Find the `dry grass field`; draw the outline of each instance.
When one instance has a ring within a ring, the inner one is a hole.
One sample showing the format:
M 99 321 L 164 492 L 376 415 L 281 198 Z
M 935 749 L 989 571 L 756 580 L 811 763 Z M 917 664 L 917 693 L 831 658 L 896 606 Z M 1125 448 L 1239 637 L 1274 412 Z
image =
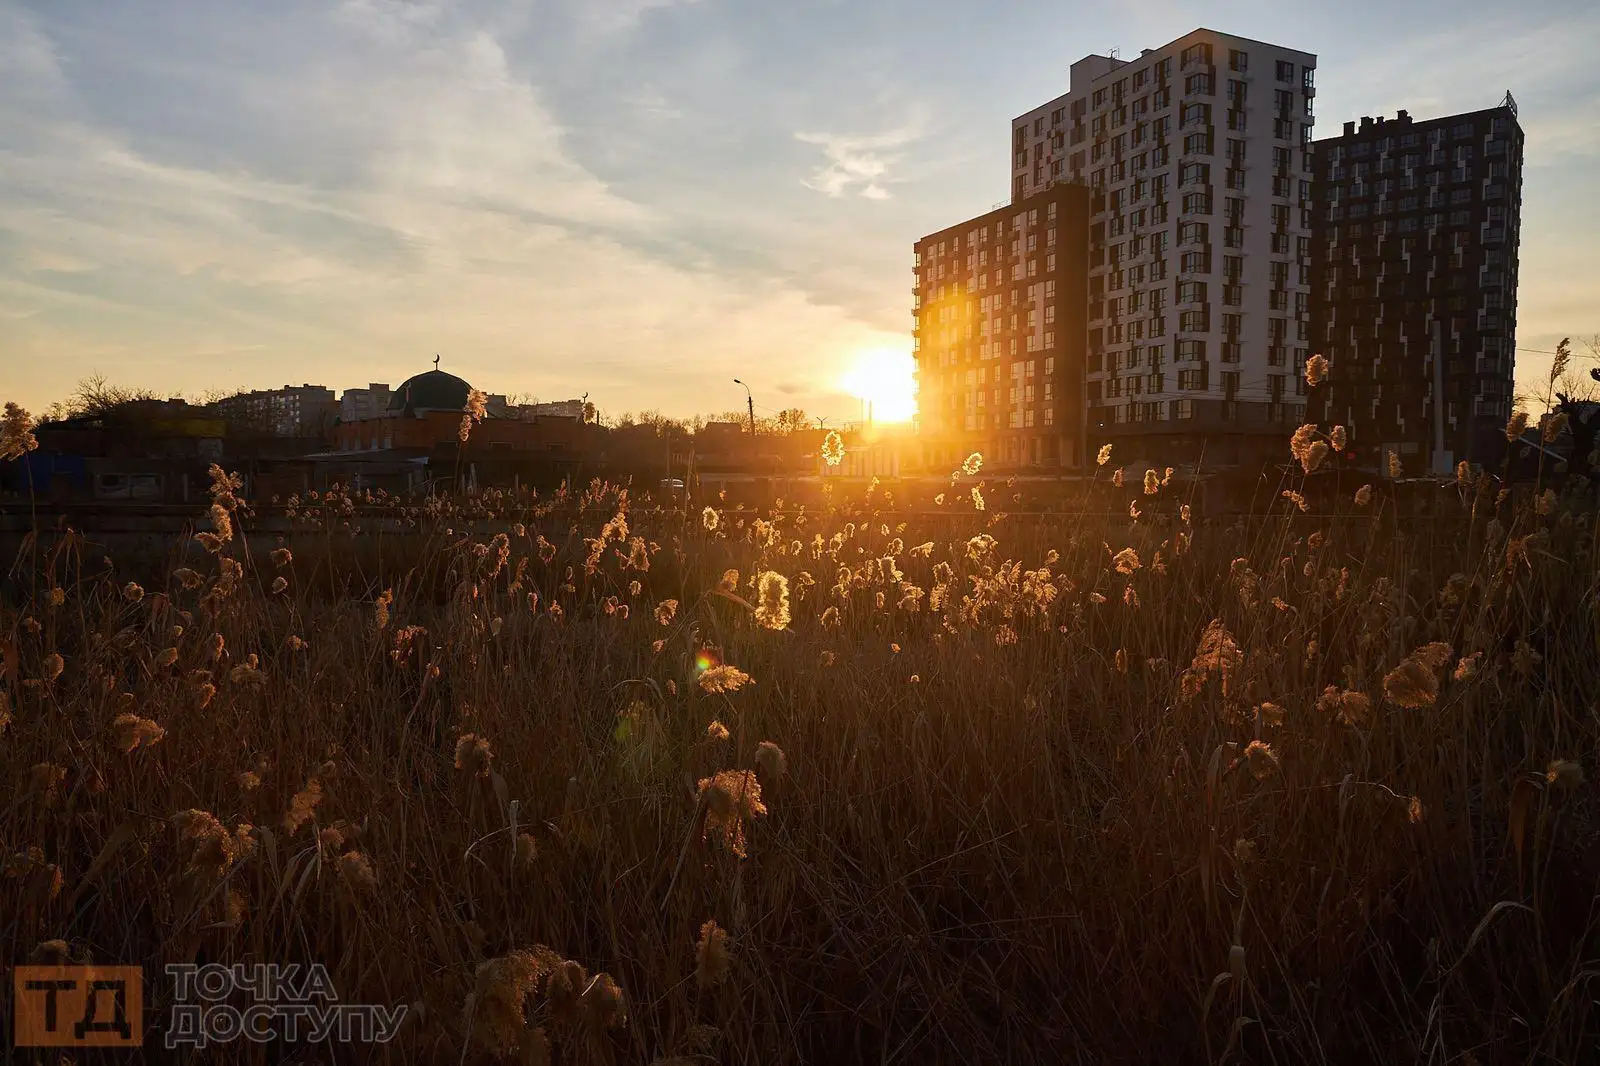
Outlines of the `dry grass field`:
M 207 1060 L 627 1063 L 1231 1062 L 1573 1063 L 1595 1053 L 1600 807 L 1584 773 L 1597 756 L 1600 554 L 1592 509 L 1554 494 L 1505 499 L 1489 481 L 1440 487 L 1445 518 L 1415 526 L 1372 497 L 1336 524 L 1282 496 L 1270 513 L 1204 525 L 1162 471 L 1114 488 L 1136 517 L 1032 524 L 1003 516 L 1009 489 L 978 469 L 954 472 L 941 504 L 976 532 L 940 538 L 903 524 L 885 487 L 805 511 L 657 510 L 610 484 L 419 506 L 335 492 L 294 502 L 299 532 L 248 552 L 249 506 L 217 470 L 212 508 L 163 574 L 129 571 L 80 536 L 45 530 L 22 545 L 0 613 L 3 686 L 0 930 L 7 962 L 65 958 L 136 964 L 324 962 L 345 1001 L 411 1005 L 393 1043 L 298 1050 L 243 1041 L 207 1051 Z M 146 991 L 152 1057 L 160 1053 L 165 988 Z M 413 528 L 405 537 L 362 530 L 384 512 Z

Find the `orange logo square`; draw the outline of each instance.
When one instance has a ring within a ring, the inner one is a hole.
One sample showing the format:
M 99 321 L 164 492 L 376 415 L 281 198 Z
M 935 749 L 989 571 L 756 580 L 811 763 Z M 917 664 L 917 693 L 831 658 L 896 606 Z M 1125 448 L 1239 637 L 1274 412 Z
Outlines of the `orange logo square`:
M 143 972 L 140 966 L 90 966 L 19 966 L 14 969 L 13 990 L 16 1047 L 50 1047 L 139 1046 L 143 1039 Z

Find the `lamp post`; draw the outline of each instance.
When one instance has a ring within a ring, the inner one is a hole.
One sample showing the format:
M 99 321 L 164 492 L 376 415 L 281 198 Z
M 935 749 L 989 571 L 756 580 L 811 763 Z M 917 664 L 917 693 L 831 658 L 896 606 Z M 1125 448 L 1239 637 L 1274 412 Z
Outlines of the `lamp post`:
M 755 429 L 753 407 L 753 396 L 748 385 L 735 377 L 734 382 L 744 387 L 747 393 L 747 407 L 750 431 L 753 438 L 755 434 Z

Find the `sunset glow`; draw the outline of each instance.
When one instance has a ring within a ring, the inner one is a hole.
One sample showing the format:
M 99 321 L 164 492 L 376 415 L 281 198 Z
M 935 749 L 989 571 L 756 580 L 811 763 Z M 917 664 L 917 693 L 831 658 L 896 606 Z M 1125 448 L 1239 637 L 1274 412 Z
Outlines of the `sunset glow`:
M 882 348 L 865 351 L 858 355 L 853 366 L 843 379 L 843 387 L 853 396 L 872 405 L 872 416 L 876 421 L 893 422 L 910 421 L 916 410 L 915 363 L 909 352 L 897 349 Z

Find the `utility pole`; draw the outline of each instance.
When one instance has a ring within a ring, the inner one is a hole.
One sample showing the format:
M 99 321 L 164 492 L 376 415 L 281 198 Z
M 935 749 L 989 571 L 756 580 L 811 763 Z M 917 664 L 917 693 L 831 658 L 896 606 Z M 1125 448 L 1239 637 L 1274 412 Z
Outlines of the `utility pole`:
M 736 378 L 734 382 L 744 387 L 747 393 L 747 407 L 749 422 L 749 427 L 753 439 L 755 435 L 755 427 L 753 405 L 753 396 L 748 385 Z

